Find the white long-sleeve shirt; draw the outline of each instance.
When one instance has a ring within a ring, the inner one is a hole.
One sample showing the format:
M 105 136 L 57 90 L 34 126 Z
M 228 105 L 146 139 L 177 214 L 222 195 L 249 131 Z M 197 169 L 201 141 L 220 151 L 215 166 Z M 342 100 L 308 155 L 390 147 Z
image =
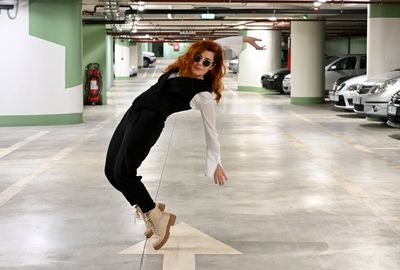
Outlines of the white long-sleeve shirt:
M 207 148 L 206 155 L 206 176 L 213 177 L 217 166 L 219 163 L 221 166 L 220 145 L 218 139 L 218 134 L 216 129 L 215 112 L 214 108 L 215 104 L 215 97 L 212 93 L 208 92 L 200 92 L 194 96 L 190 103 L 191 108 L 199 110 L 202 116 Z
M 194 96 L 190 102 L 190 107 L 200 111 L 202 117 L 205 134 L 206 144 L 207 149 L 206 154 L 206 176 L 213 177 L 218 164 L 222 166 L 221 162 L 220 145 L 218 138 L 218 133 L 216 129 L 215 110 L 215 95 L 209 92 L 200 92 Z M 223 49 L 230 48 L 234 56 L 237 57 L 242 49 L 243 36 L 234 36 L 215 40 Z M 169 78 L 180 76 L 176 73 L 172 73 Z

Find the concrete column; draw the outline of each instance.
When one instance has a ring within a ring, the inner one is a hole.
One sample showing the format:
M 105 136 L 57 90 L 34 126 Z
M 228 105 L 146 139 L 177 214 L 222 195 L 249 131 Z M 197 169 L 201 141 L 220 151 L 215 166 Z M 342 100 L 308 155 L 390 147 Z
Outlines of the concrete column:
M 111 35 L 107 35 L 106 38 L 106 68 L 107 70 L 106 75 L 108 78 L 106 81 L 107 85 L 106 86 L 107 88 L 105 89 L 109 90 L 112 87 L 114 78 L 113 67 L 113 55 L 114 57 L 113 48 L 113 38 Z
M 5 11 L 0 13 L 0 36 L 5 38 L 1 45 L 0 56 L 0 126 L 36 125 L 65 124 L 79 123 L 83 121 L 82 61 L 82 51 L 81 0 L 42 0 L 40 1 L 19 1 L 19 10 L 15 20 L 9 19 Z
M 143 67 L 143 52 L 142 54 L 143 48 L 143 43 L 137 43 L 137 53 L 138 63 L 138 67 Z
M 324 56 L 325 22 L 319 21 L 295 21 L 291 23 L 291 103 L 303 105 L 323 103 L 325 94 L 324 92 L 325 84 Z
M 114 59 L 115 63 L 115 78 L 129 78 L 129 72 L 130 54 L 128 40 L 126 39 L 116 39 L 115 42 L 115 47 L 114 51 L 115 55 Z
M 387 72 L 400 67 L 400 55 L 398 50 L 400 42 L 400 5 L 396 4 L 385 5 L 377 4 L 369 5 L 368 12 L 367 49 L 367 76 L 370 77 Z
M 138 48 L 138 43 L 133 42 L 129 47 L 130 53 L 130 65 L 132 65 L 136 67 L 137 68 L 139 67 Z
M 238 91 L 265 91 L 261 85 L 261 76 L 273 70 L 280 68 L 281 40 L 281 31 L 264 31 L 248 31 L 246 35 L 262 39 L 261 44 L 265 44 L 267 49 L 265 50 L 256 50 L 250 45 L 246 44 L 244 49 L 241 53 L 239 57 L 238 86 Z

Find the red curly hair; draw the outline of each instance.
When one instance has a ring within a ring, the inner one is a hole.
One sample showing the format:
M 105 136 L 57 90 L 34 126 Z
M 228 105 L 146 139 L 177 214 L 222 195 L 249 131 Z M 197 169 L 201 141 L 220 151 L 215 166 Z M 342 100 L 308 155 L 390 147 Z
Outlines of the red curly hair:
M 205 51 L 209 51 L 214 53 L 213 68 L 204 75 L 204 79 L 210 81 L 211 85 L 212 91 L 216 96 L 215 100 L 218 104 L 221 97 L 221 93 L 223 89 L 222 77 L 226 74 L 226 68 L 224 62 L 223 50 L 219 44 L 211 40 L 202 40 L 204 41 L 199 41 L 191 45 L 186 53 L 178 57 L 178 59 L 173 63 L 166 68 L 166 72 L 176 69 L 179 69 L 180 76 L 185 77 L 189 77 L 192 75 L 191 71 L 191 67 L 194 63 L 194 57 L 196 54 L 200 54 Z

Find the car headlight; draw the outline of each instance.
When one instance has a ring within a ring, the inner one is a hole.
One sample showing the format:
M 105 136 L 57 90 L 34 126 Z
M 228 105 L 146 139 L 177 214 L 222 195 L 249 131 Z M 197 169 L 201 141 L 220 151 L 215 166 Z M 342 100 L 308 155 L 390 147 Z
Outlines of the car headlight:
M 336 87 L 336 92 L 337 92 L 344 88 L 346 84 L 344 83 L 342 83 Z
M 395 79 L 391 79 L 386 81 L 385 81 L 382 83 L 380 83 L 372 87 L 371 92 L 372 93 L 377 94 L 385 92 L 390 86 L 397 82 L 397 80 Z
M 393 104 L 395 100 L 400 99 L 400 90 L 398 91 L 392 95 L 391 100 L 391 101 Z
M 276 79 L 280 76 L 276 74 L 275 74 L 273 77 L 273 79 Z
M 350 85 L 347 89 L 347 91 L 357 91 L 358 87 L 358 84 L 352 84 L 354 85 Z

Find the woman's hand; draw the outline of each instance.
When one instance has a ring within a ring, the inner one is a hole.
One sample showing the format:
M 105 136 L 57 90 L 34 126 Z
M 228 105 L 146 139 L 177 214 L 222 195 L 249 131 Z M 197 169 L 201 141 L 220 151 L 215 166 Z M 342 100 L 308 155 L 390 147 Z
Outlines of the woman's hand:
M 215 184 L 224 185 L 224 182 L 228 180 L 224 170 L 220 164 L 218 164 L 214 174 L 214 180 Z
M 260 39 L 248 36 L 244 36 L 243 39 L 243 41 L 248 43 L 253 46 L 256 50 L 262 50 L 266 49 L 265 46 L 260 46 L 255 42 L 259 41 L 263 41 Z

